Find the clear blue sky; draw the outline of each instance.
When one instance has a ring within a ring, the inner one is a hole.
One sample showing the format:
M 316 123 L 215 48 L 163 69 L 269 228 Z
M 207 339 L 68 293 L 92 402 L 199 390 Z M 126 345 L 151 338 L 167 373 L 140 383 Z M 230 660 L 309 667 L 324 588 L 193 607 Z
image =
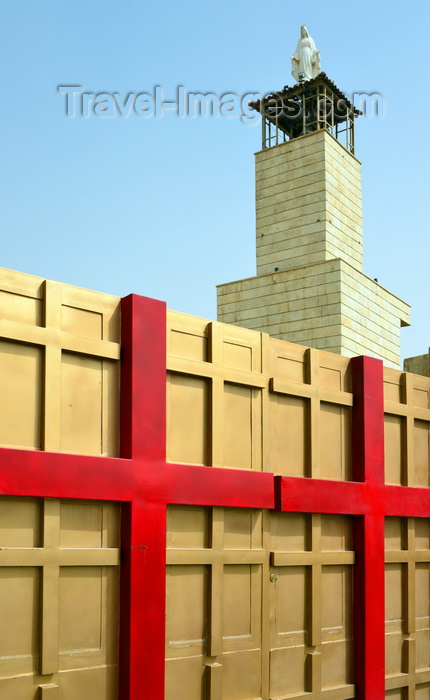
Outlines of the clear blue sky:
M 121 296 L 133 292 L 166 300 L 169 308 L 212 319 L 216 318 L 216 284 L 255 275 L 254 152 L 260 149 L 260 125 L 245 124 L 239 117 L 180 118 L 172 111 L 158 117 L 102 118 L 98 116 L 66 118 L 64 96 L 57 91 L 57 85 L 80 85 L 84 91 L 96 93 L 153 93 L 155 84 L 163 87 L 164 99 L 174 99 L 179 84 L 189 92 L 266 93 L 292 83 L 289 57 L 296 47 L 300 25 L 305 22 L 322 55 L 322 68 L 345 93 L 378 92 L 385 97 L 385 117 L 357 121 L 357 156 L 363 163 L 365 272 L 412 305 L 412 328 L 402 329 L 402 356 L 425 353 L 430 343 L 428 274 L 430 254 L 429 227 L 429 63 L 430 4 L 423 1 L 359 2 L 226 1 L 112 0 L 2 0 L 0 9 L 1 93 L 1 266 Z

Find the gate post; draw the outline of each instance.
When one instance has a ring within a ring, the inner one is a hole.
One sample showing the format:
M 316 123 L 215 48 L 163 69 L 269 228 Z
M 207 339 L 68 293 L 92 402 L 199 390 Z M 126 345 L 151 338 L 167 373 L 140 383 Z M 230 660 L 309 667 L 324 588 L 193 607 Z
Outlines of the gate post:
M 131 469 L 131 480 L 135 483 L 132 501 L 123 508 L 122 529 L 122 542 L 120 660 L 120 700 L 139 700 L 145 696 L 154 700 L 164 700 L 165 612 L 166 506 L 157 486 L 147 476 L 158 473 L 165 467 L 166 441 L 166 303 L 134 295 L 123 298 L 121 305 L 122 333 L 120 450 L 122 458 L 126 460 L 124 469 Z
M 384 505 L 378 498 L 376 486 L 382 486 L 384 482 L 384 408 L 383 385 L 383 362 L 367 357 L 356 357 L 351 360 L 352 381 L 354 398 L 352 433 L 353 479 L 364 483 L 367 494 L 367 512 L 354 516 L 354 547 L 356 554 L 356 563 L 354 567 L 354 610 L 353 614 L 354 636 L 355 681 L 358 700 L 382 700 L 385 696 L 385 607 L 384 584 Z

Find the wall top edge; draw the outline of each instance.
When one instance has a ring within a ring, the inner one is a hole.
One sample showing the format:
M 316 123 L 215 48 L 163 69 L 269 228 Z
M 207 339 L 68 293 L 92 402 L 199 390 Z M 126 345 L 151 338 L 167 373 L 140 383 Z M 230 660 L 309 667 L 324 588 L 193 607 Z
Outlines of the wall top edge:
M 257 157 L 268 152 L 273 152 L 273 150 L 291 147 L 296 143 L 302 142 L 306 139 L 311 140 L 322 140 L 331 139 L 333 143 L 332 145 L 336 144 L 339 148 L 351 157 L 360 167 L 363 163 L 353 154 L 337 139 L 325 129 L 319 129 L 317 131 L 299 136 L 266 149 L 261 149 L 253 153 Z
M 6 268 L 0 267 L 0 289 L 7 291 L 17 291 L 17 288 L 22 288 L 23 291 L 28 290 L 32 290 L 36 291 L 41 289 L 44 284 L 48 282 L 60 285 L 63 289 L 67 290 L 80 292 L 91 295 L 96 295 L 119 303 L 121 297 L 96 290 L 56 281 L 22 272 L 20 272 Z

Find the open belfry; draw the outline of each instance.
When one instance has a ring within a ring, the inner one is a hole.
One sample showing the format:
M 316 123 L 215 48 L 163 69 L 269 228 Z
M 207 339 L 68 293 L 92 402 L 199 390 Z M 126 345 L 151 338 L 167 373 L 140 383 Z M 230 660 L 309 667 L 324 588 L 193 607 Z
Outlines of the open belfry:
M 262 118 L 262 150 L 256 153 L 256 244 L 257 276 L 218 286 L 218 321 L 266 332 L 274 337 L 349 356 L 365 354 L 380 358 L 389 366 L 398 367 L 400 363 L 400 328 L 410 323 L 410 306 L 363 273 L 362 203 L 360 163 L 356 156 L 355 141 L 355 121 L 360 112 L 329 78 L 311 63 L 308 73 L 294 69 L 298 62 L 293 55 L 293 72 L 299 81 L 292 87 L 286 87 L 252 104 Z M 300 38 L 301 45 L 312 40 L 308 35 Z M 312 49 L 318 61 L 319 57 L 313 44 Z
M 399 327 L 409 319 L 407 306 L 362 273 L 359 164 L 354 155 L 354 108 L 320 70 L 319 55 L 304 26 L 292 63 L 296 85 L 254 105 L 263 113 L 264 150 L 257 155 L 258 199 L 258 276 L 220 288 L 220 314 L 269 333 L 169 311 L 164 302 L 133 294 L 120 298 L 0 268 L 0 700 L 430 700 L 430 378 L 388 366 L 398 362 Z M 429 373 L 429 354 L 408 361 L 415 372 Z M 280 108 L 281 97 L 294 116 Z

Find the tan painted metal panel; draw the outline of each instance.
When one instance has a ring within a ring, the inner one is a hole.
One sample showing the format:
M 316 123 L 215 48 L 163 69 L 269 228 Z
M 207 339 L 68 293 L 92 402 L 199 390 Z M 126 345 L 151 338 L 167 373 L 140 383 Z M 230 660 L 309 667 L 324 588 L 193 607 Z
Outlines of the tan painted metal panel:
M 194 319 L 178 313 L 168 312 L 168 350 L 167 429 L 168 433 L 167 450 L 168 459 L 172 461 L 262 470 L 262 437 L 264 430 L 264 421 L 262 417 L 262 403 L 267 380 L 263 372 L 263 342 L 260 334 L 198 319 Z
M 168 373 L 167 399 L 170 409 L 167 415 L 167 456 L 170 461 L 207 465 L 209 461 L 209 454 L 208 419 L 210 404 L 210 386 L 204 378 Z
M 119 507 L 110 503 L 60 501 L 56 499 L 39 499 L 0 497 L 0 617 L 3 634 L 0 638 L 0 698 L 27 700 L 37 697 L 43 700 L 59 700 L 63 697 L 78 700 L 97 697 L 101 700 L 117 700 L 118 650 L 119 556 Z
M 43 305 L 42 300 L 38 295 L 38 290 L 33 290 L 36 296 L 32 297 L 18 293 L 14 293 L 2 289 L 0 292 L 0 300 L 1 318 L 9 320 L 38 326 L 42 325 L 43 313 Z
M 169 353 L 167 360 L 169 373 L 167 397 L 167 417 L 168 431 L 167 452 L 169 461 L 186 462 L 272 472 L 296 476 L 310 475 L 336 479 L 349 479 L 351 475 L 351 457 L 349 439 L 352 399 L 348 359 L 269 338 L 263 334 L 195 319 L 192 324 L 190 318 L 180 314 L 168 312 Z
M 388 697 L 412 697 L 427 697 L 430 689 L 430 661 L 429 657 L 430 637 L 430 523 L 429 519 L 399 518 L 386 518 L 385 533 L 386 591 L 386 685 Z
M 341 516 L 273 514 L 271 518 L 273 578 L 271 612 L 272 623 L 271 630 L 271 697 L 283 697 L 307 692 L 320 693 L 323 689 L 336 688 L 337 697 L 354 697 L 352 682 L 352 631 L 351 627 L 352 593 L 351 566 L 354 561 L 351 538 L 351 524 L 349 519 Z
M 221 700 L 225 698 L 254 698 L 266 696 L 268 655 L 265 649 L 264 631 L 267 626 L 263 618 L 264 578 L 268 579 L 269 552 L 263 549 L 263 514 L 259 511 L 250 511 L 245 509 L 193 508 L 182 506 L 168 507 L 167 571 L 166 699 L 173 700 L 177 698 Z M 178 690 L 178 678 L 182 680 Z
M 396 698 L 396 693 L 409 693 L 408 697 L 426 697 L 430 689 L 430 661 L 428 653 L 430 645 L 430 604 L 429 597 L 430 567 L 430 525 L 427 519 L 386 518 L 386 650 L 387 696 Z M 429 467 L 430 379 L 386 368 L 384 372 L 385 404 L 385 482 L 412 486 L 429 487 Z
M 384 373 L 385 408 L 385 432 L 386 436 L 385 447 L 385 478 L 387 483 L 426 487 L 430 487 L 430 378 L 385 368 Z
M 0 274 L 0 385 L 3 399 L 0 411 L 0 442 L 2 446 L 116 456 L 118 451 L 120 324 L 118 298 L 1 269 Z
M 42 350 L 36 346 L 0 340 L 0 386 L 2 398 L 0 409 L 0 441 L 3 446 L 40 449 L 43 441 L 41 420 L 42 414 L 43 358 Z

